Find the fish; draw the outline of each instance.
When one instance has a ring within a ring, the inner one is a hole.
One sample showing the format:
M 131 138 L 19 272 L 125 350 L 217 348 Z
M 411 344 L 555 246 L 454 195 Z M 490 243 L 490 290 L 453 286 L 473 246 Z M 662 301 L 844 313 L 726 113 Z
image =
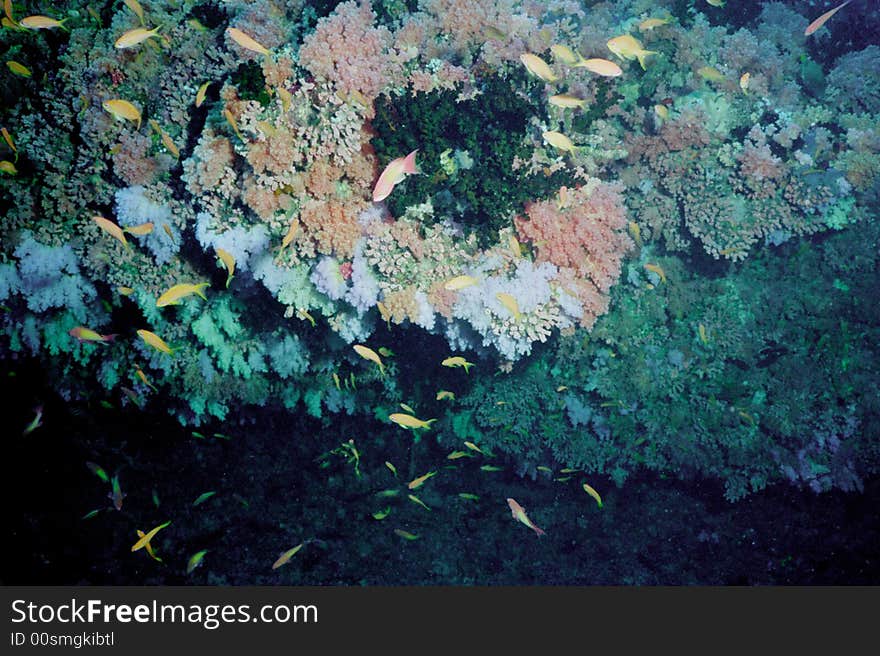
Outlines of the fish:
M 393 160 L 387 165 L 381 174 L 374 187 L 372 196 L 373 202 L 380 202 L 389 196 L 394 187 L 407 176 L 419 173 L 415 160 L 415 156 L 419 149 L 415 149 L 404 157 L 400 157 Z
M 215 246 L 215 253 L 224 265 L 228 273 L 225 287 L 228 288 L 231 281 L 234 276 L 236 261 L 233 255 L 224 249 Z
M 437 419 L 421 420 L 411 415 L 402 413 L 393 413 L 389 415 L 389 419 L 393 422 L 405 428 L 416 428 L 429 429 L 431 424 Z
M 465 457 L 469 457 L 468 453 L 464 451 L 454 451 L 447 455 L 447 459 L 452 460 L 459 459 Z
M 18 171 L 17 170 L 13 163 L 7 160 L 2 160 L 0 163 L 0 171 L 7 174 L 12 175 L 16 175 Z
M 477 445 L 472 442 L 468 441 L 465 441 L 464 444 L 467 448 L 471 450 L 479 453 L 485 455 L 485 454 Z
M 416 496 L 412 494 L 408 494 L 408 499 L 424 508 L 426 510 L 431 511 L 431 508 L 428 506 L 421 500 Z
M 476 501 L 479 500 L 479 496 L 475 494 L 469 493 L 458 493 L 458 495 L 461 499 L 468 500 Z
M 544 141 L 553 146 L 561 150 L 572 153 L 576 151 L 576 147 L 567 136 L 557 131 L 546 131 L 542 133 Z
M 662 104 L 654 104 L 654 110 L 657 116 L 663 120 L 668 120 L 669 116 L 669 112 L 666 106 Z
M 159 531 L 171 524 L 170 520 L 155 527 L 145 534 L 141 536 L 137 542 L 131 547 L 131 552 L 134 552 L 142 548 L 146 547 Z
M 271 51 L 266 48 L 250 36 L 238 28 L 228 27 L 226 31 L 230 38 L 244 48 L 256 52 L 265 56 L 271 55 Z
M 125 286 L 117 286 L 117 290 L 120 295 L 124 296 L 128 296 L 132 295 L 135 291 L 135 289 L 131 287 Z
M 639 23 L 638 27 L 640 32 L 650 31 L 656 28 L 667 24 L 672 21 L 672 17 L 663 18 L 663 19 L 654 17 L 646 19 Z
M 150 382 L 146 375 L 143 371 L 139 366 L 135 365 L 135 372 L 137 377 L 146 385 L 155 391 L 158 391 L 156 387 Z
M 127 120 L 137 122 L 137 129 L 140 129 L 142 115 L 140 111 L 131 103 L 125 100 L 117 98 L 103 101 L 102 105 L 104 109 L 116 117 Z
M 123 0 L 124 4 L 137 16 L 142 26 L 145 22 L 143 9 L 138 0 Z
M 550 468 L 546 466 L 537 466 L 536 469 L 545 473 L 552 474 L 553 470 Z
M 92 221 L 98 225 L 102 230 L 119 241 L 127 250 L 131 248 L 126 239 L 122 229 L 115 223 L 101 216 L 93 216 Z
M 207 491 L 198 496 L 191 505 L 196 506 L 200 505 L 209 499 L 216 494 L 216 491 Z
M 696 70 L 700 76 L 709 81 L 718 82 L 725 80 L 725 76 L 716 68 L 711 66 L 704 66 Z
M 404 539 L 411 541 L 419 539 L 420 536 L 401 529 L 394 529 L 395 534 Z
M 394 476 L 397 476 L 397 472 L 396 468 L 391 462 L 387 461 L 384 462 L 385 466 L 392 472 Z
M 293 241 L 299 230 L 300 224 L 298 219 L 293 219 L 282 241 L 281 247 L 282 251 L 285 248 Z
M 33 431 L 42 426 L 43 411 L 43 407 L 44 406 L 40 405 L 34 408 L 35 416 L 31 422 L 26 426 L 22 432 L 22 436 L 25 437 L 32 433 Z
M 111 479 L 111 489 L 106 496 L 111 499 L 114 507 L 117 511 L 121 511 L 123 503 L 123 499 L 128 495 L 122 492 L 119 480 L 118 475 L 114 475 Z
M 655 51 L 645 50 L 641 42 L 631 35 L 625 34 L 610 39 L 606 44 L 610 51 L 625 60 L 637 59 L 643 70 L 646 70 L 645 60 L 647 56 L 659 54 Z
M 427 480 L 436 475 L 437 471 L 431 471 L 421 476 L 414 479 L 407 484 L 408 489 L 412 490 L 421 487 Z
M 585 68 L 592 73 L 606 77 L 616 77 L 623 74 L 623 69 L 612 61 L 606 59 L 602 59 L 598 57 L 583 60 L 574 65 L 578 68 Z
M 192 555 L 188 560 L 186 570 L 187 575 L 191 573 L 202 563 L 204 557 L 209 550 L 200 550 Z
M 805 37 L 812 34 L 822 27 L 836 12 L 842 9 L 852 1 L 850 0 L 846 0 L 846 1 L 829 11 L 823 14 L 809 24 L 804 33 Z
M 159 351 L 170 355 L 174 354 L 175 349 L 170 348 L 166 342 L 153 332 L 143 329 L 138 329 L 137 333 L 145 343 Z
M 297 317 L 304 320 L 308 320 L 313 328 L 316 326 L 316 321 L 308 311 L 304 309 L 297 309 L 296 312 Z
M 523 507 L 516 501 L 512 498 L 507 498 L 506 500 L 511 510 L 512 516 L 515 519 L 535 531 L 536 535 L 540 536 L 545 534 L 545 531 L 540 528 L 529 519 Z
M 488 464 L 480 467 L 481 471 L 491 472 L 495 472 L 502 471 L 503 468 L 498 466 L 492 465 L 488 465 Z
M 159 297 L 156 302 L 156 307 L 165 307 L 171 305 L 179 305 L 181 300 L 186 297 L 195 294 L 207 301 L 208 299 L 202 291 L 211 285 L 207 282 L 202 283 L 194 284 L 183 283 L 175 285 L 170 288 Z
M 641 246 L 641 232 L 640 227 L 635 221 L 630 221 L 628 224 L 628 231 L 636 243 L 637 245 Z
M 97 508 L 99 509 L 94 509 L 88 512 L 80 518 L 85 521 L 94 517 L 98 514 L 107 508 Z
M 573 66 L 583 59 L 583 57 L 567 46 L 559 44 L 555 44 L 550 47 L 551 52 L 555 58 L 570 66 Z
M 375 351 L 370 348 L 360 344 L 355 344 L 353 348 L 357 354 L 363 358 L 376 363 L 379 367 L 381 375 L 385 376 L 384 366 L 380 357 Z
M 725 0 L 706 0 L 707 3 L 712 6 L 717 7 L 724 7 L 725 4 Z
M 479 281 L 474 277 L 469 275 L 460 275 L 446 281 L 444 284 L 444 289 L 448 291 L 456 291 L 478 284 Z
M 6 64 L 10 71 L 14 74 L 23 77 L 28 78 L 32 77 L 32 72 L 26 66 L 16 61 L 10 60 L 6 62 Z
M 4 16 L 0 21 L 0 25 L 7 29 L 13 30 L 17 30 L 21 29 L 18 24 L 8 18 Z
M 26 28 L 35 30 L 42 29 L 67 28 L 62 24 L 70 18 L 65 18 L 60 21 L 44 15 L 33 15 L 21 19 L 18 24 Z
M 178 148 L 171 138 L 159 125 L 154 119 L 150 119 L 149 123 L 154 130 L 160 137 L 164 146 L 175 158 L 179 158 L 180 152 Z
M 394 356 L 394 352 L 390 349 L 386 347 L 382 346 L 384 347 L 379 347 L 378 351 L 381 356 L 386 357 L 392 357 Z
M 522 257 L 522 249 L 520 243 L 514 235 L 510 235 L 508 242 L 509 249 L 511 254 L 514 258 L 518 258 Z
M 443 400 L 445 399 L 454 400 L 456 395 L 452 392 L 447 390 L 439 390 L 436 395 L 436 400 Z
M 117 335 L 115 334 L 103 335 L 83 326 L 78 326 L 69 330 L 68 334 L 76 339 L 81 343 L 86 342 L 93 342 L 107 343 L 113 341 Z
M 174 242 L 174 236 L 170 227 L 167 223 L 163 223 L 162 228 L 165 233 L 168 237 L 170 239 Z
M 595 499 L 597 503 L 599 508 L 603 508 L 603 503 L 601 498 L 598 492 L 592 487 L 587 483 L 583 483 L 583 488 L 589 495 Z
M 282 87 L 277 87 L 277 93 L 281 100 L 282 109 L 282 113 L 285 113 L 289 110 L 292 103 L 292 96 L 290 92 L 286 89 Z
M 246 143 L 245 139 L 239 130 L 235 118 L 232 113 L 228 109 L 224 109 L 223 114 L 227 122 L 231 127 L 236 135 L 241 141 Z
M 662 283 L 666 283 L 666 277 L 665 273 L 663 269 L 660 265 L 656 264 L 647 263 L 643 265 L 645 269 L 654 273 L 658 275 Z
M 494 26 L 490 25 L 485 28 L 484 35 L 487 39 L 502 41 L 507 39 L 507 34 L 500 29 Z
M 158 26 L 150 30 L 142 27 L 132 29 L 125 32 L 115 41 L 114 46 L 117 49 L 123 49 L 135 47 L 150 38 L 156 35 L 156 34 L 162 26 Z
M 198 109 L 204 102 L 206 96 L 207 90 L 211 83 L 211 81 L 206 81 L 198 88 L 195 101 L 195 105 Z
M 151 545 L 148 541 L 145 548 L 149 556 L 153 559 L 158 562 L 162 562 L 162 559 L 156 555 Z M 142 530 L 138 529 L 135 531 L 139 538 L 144 538 L 145 534 Z
M 463 367 L 468 374 L 469 372 L 469 368 L 475 364 L 467 361 L 464 357 L 460 356 L 452 356 L 445 359 L 441 362 L 441 366 L 451 367 L 449 368 Z
M 746 72 L 742 74 L 739 80 L 739 85 L 744 94 L 747 94 L 750 80 L 750 72 Z
M 272 568 L 274 570 L 288 563 L 291 558 L 304 546 L 304 543 L 301 543 L 282 553 L 277 560 L 273 563 Z
M 399 403 L 400 407 L 405 411 L 411 414 L 415 414 L 415 410 L 410 406 L 404 403 Z
M 0 134 L 2 134 L 4 140 L 13 152 L 17 154 L 17 149 L 11 136 L 7 129 L 4 127 L 0 129 Z
M 123 228 L 123 232 L 124 232 L 138 236 L 145 236 L 149 234 L 153 231 L 154 227 L 154 222 L 147 222 L 145 223 L 134 226 Z
M 4 0 L 4 12 L 9 21 L 14 24 L 15 22 L 12 11 L 12 0 Z
M 377 520 L 382 520 L 386 518 L 391 512 L 391 507 L 389 506 L 383 509 L 372 513 L 372 517 Z
M 497 300 L 501 303 L 503 307 L 509 311 L 515 320 L 520 320 L 521 314 L 517 300 L 512 295 L 505 292 L 497 292 L 495 296 Z
M 548 98 L 548 102 L 552 105 L 563 108 L 580 108 L 587 104 L 587 101 L 571 94 L 556 94 Z
M 531 53 L 525 53 L 520 56 L 520 60 L 529 72 L 546 82 L 554 82 L 560 79 L 543 59 L 536 55 Z
M 88 461 L 87 460 L 85 464 L 88 469 L 104 482 L 110 484 L 110 479 L 108 475 L 104 469 L 99 465 L 93 462 Z
M 399 494 L 399 490 L 393 489 L 386 489 L 375 493 L 378 497 L 382 498 L 395 497 Z
M 703 344 L 708 344 L 708 338 L 706 329 L 703 323 L 699 323 L 698 330 L 699 337 Z

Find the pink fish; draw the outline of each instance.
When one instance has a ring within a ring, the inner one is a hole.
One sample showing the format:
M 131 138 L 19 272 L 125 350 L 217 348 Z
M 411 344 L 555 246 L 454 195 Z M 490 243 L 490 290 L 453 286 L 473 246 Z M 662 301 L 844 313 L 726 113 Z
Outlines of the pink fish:
M 810 35 L 818 30 L 838 11 L 851 2 L 851 0 L 847 0 L 833 9 L 823 14 L 811 23 L 806 29 L 804 34 L 806 36 Z
M 506 498 L 507 502 L 511 510 L 513 518 L 534 530 L 537 536 L 545 535 L 545 531 L 540 528 L 529 519 L 523 507 L 512 498 Z
M 418 174 L 415 161 L 415 156 L 418 151 L 418 148 L 406 156 L 392 160 L 386 167 L 380 176 L 373 191 L 373 202 L 379 202 L 385 199 L 391 192 L 396 184 L 402 181 L 406 175 Z

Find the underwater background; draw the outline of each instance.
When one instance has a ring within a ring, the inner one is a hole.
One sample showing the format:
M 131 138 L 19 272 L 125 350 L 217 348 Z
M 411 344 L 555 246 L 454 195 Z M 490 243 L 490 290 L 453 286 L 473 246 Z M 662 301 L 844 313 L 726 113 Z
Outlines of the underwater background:
M 880 4 L 869 0 L 845 2 L 430 0 L 3 1 L 0 172 L 0 391 L 4 400 L 4 584 L 400 585 L 571 584 L 877 584 L 880 580 L 880 249 Z

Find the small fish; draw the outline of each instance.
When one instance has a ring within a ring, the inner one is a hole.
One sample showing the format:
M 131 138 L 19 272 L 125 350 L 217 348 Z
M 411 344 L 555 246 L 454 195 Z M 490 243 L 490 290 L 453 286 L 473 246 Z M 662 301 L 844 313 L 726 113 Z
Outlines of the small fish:
M 337 373 L 334 372 L 332 375 L 336 388 L 341 391 L 341 388 L 340 379 Z
M 163 223 L 162 226 L 163 230 L 170 240 L 174 241 L 174 236 L 170 227 L 167 223 Z
M 531 53 L 525 53 L 520 56 L 520 60 L 529 72 L 546 82 L 554 82 L 560 79 L 543 59 L 536 55 Z
M 204 102 L 206 96 L 207 90 L 211 83 L 211 81 L 206 81 L 198 88 L 195 101 L 195 105 L 198 109 Z
M 720 82 L 725 80 L 725 76 L 716 68 L 711 66 L 704 66 L 696 70 L 701 77 L 707 80 L 715 82 Z
M 436 475 L 437 471 L 431 471 L 421 476 L 414 479 L 407 484 L 408 489 L 413 490 L 418 488 L 422 486 L 427 480 Z
M 385 376 L 384 366 L 380 357 L 377 353 L 370 348 L 360 344 L 355 344 L 353 348 L 357 354 L 363 358 L 376 363 L 379 367 L 381 375 Z
M 272 568 L 274 570 L 288 563 L 291 558 L 304 546 L 304 543 L 300 543 L 294 547 L 282 553 L 277 560 L 273 563 Z
M 568 386 L 562 385 L 561 385 L 556 388 L 557 393 L 558 392 L 562 392 L 568 390 Z
M 495 296 L 505 309 L 509 311 L 515 320 L 519 320 L 521 316 L 517 300 L 510 294 L 503 292 L 497 292 Z
M 823 14 L 809 24 L 804 33 L 805 37 L 812 34 L 822 27 L 835 13 L 843 8 L 852 1 L 850 0 L 846 0 L 846 1 L 829 11 Z
M 465 369 L 466 373 L 469 373 L 469 368 L 475 364 L 467 361 L 464 357 L 460 356 L 451 356 L 453 357 L 448 357 L 441 362 L 441 365 L 452 368 L 461 367 Z
M 506 40 L 508 35 L 500 29 L 491 25 L 487 26 L 484 32 L 484 36 L 488 39 L 501 41 Z
M 501 467 L 487 464 L 480 467 L 481 471 L 490 472 L 496 472 L 501 471 L 504 469 Z
M 193 501 L 192 505 L 196 506 L 200 505 L 215 495 L 217 491 L 209 491 L 201 494 Z
M 669 116 L 669 112 L 666 106 L 662 104 L 654 104 L 654 110 L 657 116 L 663 120 L 668 120 Z
M 136 332 L 146 344 L 161 352 L 165 353 L 169 355 L 173 355 L 175 350 L 168 346 L 168 344 L 153 332 L 144 329 L 140 329 Z
M 581 471 L 580 469 L 570 468 L 562 468 L 559 473 L 563 474 L 567 474 L 576 473 Z
M 115 223 L 101 216 L 93 216 L 92 221 L 98 225 L 102 230 L 119 241 L 125 248 L 130 250 L 130 246 L 126 239 L 122 229 Z
M 742 410 L 738 410 L 738 416 L 742 419 L 747 423 L 751 425 L 755 425 L 755 419 L 748 413 Z
M 600 58 L 590 58 L 577 63 L 577 67 L 582 67 L 594 73 L 604 77 L 616 77 L 622 75 L 623 72 L 619 65 L 609 60 Z
M 42 15 L 34 15 L 23 18 L 18 24 L 29 29 L 52 29 L 60 27 L 66 29 L 63 24 L 70 18 L 61 19 L 61 21 Z
M 595 499 L 597 503 L 599 508 L 603 508 L 603 503 L 601 498 L 598 492 L 592 487 L 588 483 L 583 483 L 583 488 L 589 495 Z
M 379 202 L 388 197 L 395 186 L 399 183 L 408 175 L 416 174 L 419 172 L 415 161 L 415 156 L 418 151 L 417 148 L 404 157 L 400 157 L 393 160 L 387 165 L 381 174 L 375 185 L 372 196 L 373 202 Z
M 110 479 L 108 475 L 104 469 L 99 465 L 93 462 L 87 461 L 85 464 L 88 469 L 105 483 L 110 483 Z
M 162 559 L 155 554 L 151 544 L 147 541 L 145 548 L 149 556 L 153 559 L 158 562 L 162 562 Z M 145 537 L 145 534 L 142 530 L 138 529 L 135 531 L 139 538 Z
M 548 102 L 552 105 L 564 108 L 579 108 L 586 105 L 587 101 L 571 94 L 556 94 L 548 98 Z
M 0 134 L 2 134 L 4 140 L 13 152 L 17 154 L 17 149 L 10 134 L 7 129 L 4 127 L 0 129 Z
M 454 400 L 456 395 L 452 392 L 447 390 L 439 390 L 436 396 L 436 400 L 443 400 L 445 399 Z
M 409 414 L 397 413 L 393 413 L 389 415 L 389 419 L 393 422 L 405 428 L 416 428 L 429 429 L 431 424 L 437 419 L 421 420 Z
M 9 21 L 14 24 L 15 22 L 12 11 L 12 0 L 4 0 L 4 12 Z
M 232 27 L 228 27 L 226 31 L 230 38 L 244 48 L 256 52 L 265 56 L 271 55 L 270 51 L 246 33 L 237 28 Z
M 404 539 L 411 541 L 419 539 L 420 536 L 401 529 L 394 529 L 395 534 Z
M 511 511 L 513 518 L 535 531 L 536 535 L 540 536 L 545 534 L 545 531 L 540 528 L 531 521 L 526 514 L 525 509 L 517 502 L 511 498 L 506 498 L 507 502 Z
M 446 281 L 444 284 L 444 289 L 448 291 L 456 291 L 475 285 L 479 282 L 475 277 L 467 275 L 460 275 Z
M 158 493 L 156 489 L 154 488 L 151 495 L 151 499 L 155 507 L 158 508 L 160 507 L 160 501 Z
M 665 273 L 663 269 L 660 265 L 656 264 L 647 263 L 643 265 L 645 269 L 654 273 L 659 276 L 662 283 L 666 283 L 667 279 Z
M 18 171 L 17 170 L 13 163 L 7 160 L 2 160 L 4 161 L 0 161 L 0 171 L 7 174 L 12 175 L 16 175 Z
M 0 25 L 6 29 L 15 30 L 19 30 L 21 29 L 18 24 L 8 18 L 4 16 L 0 21 Z
M 137 16 L 142 26 L 145 22 L 143 9 L 138 0 L 123 0 L 124 4 Z
M 559 44 L 555 44 L 550 47 L 551 52 L 555 58 L 570 66 L 575 65 L 584 58 L 567 46 Z
M 316 322 L 312 315 L 308 311 L 304 309 L 297 309 L 296 313 L 297 317 L 304 320 L 308 320 L 313 328 L 316 326 Z
M 231 127 L 236 135 L 242 142 L 247 143 L 245 139 L 239 130 L 235 118 L 229 110 L 230 109 L 223 109 L 223 114 L 227 122 Z
M 645 50 L 641 42 L 637 39 L 629 34 L 625 34 L 610 39 L 606 44 L 610 51 L 625 60 L 637 59 L 643 70 L 646 70 L 645 60 L 647 56 L 659 54 L 655 51 Z
M 477 445 L 472 442 L 468 441 L 465 441 L 464 444 L 467 448 L 471 450 L 479 453 L 483 455 L 485 455 L 485 454 Z
M 145 534 L 141 536 L 139 540 L 131 547 L 131 552 L 134 552 L 148 545 L 158 532 L 171 524 L 170 520 L 155 527 Z
M 750 77 L 750 72 L 746 72 L 742 74 L 739 80 L 739 85 L 744 94 L 747 94 L 749 85 Z
M 151 30 L 141 27 L 132 29 L 125 32 L 114 42 L 114 47 L 118 49 L 123 49 L 135 47 L 150 38 L 156 35 L 161 26 L 157 26 Z
M 510 235 L 508 242 L 509 249 L 511 253 L 514 258 L 522 258 L 522 249 L 520 243 L 514 235 Z
M 215 252 L 217 256 L 224 265 L 227 270 L 227 278 L 225 286 L 227 289 L 234 275 L 236 261 L 233 255 L 227 251 L 219 247 L 215 247 Z
M 186 297 L 195 294 L 207 301 L 208 300 L 203 291 L 205 289 L 211 285 L 207 282 L 195 284 L 184 283 L 175 285 L 170 288 L 159 297 L 156 302 L 156 307 L 165 307 L 171 305 L 179 305 L 181 300 Z
M 16 61 L 10 60 L 6 62 L 6 64 L 10 71 L 14 74 L 23 77 L 28 78 L 32 77 L 32 72 L 26 66 Z
M 131 287 L 125 286 L 117 286 L 117 290 L 120 295 L 124 296 L 128 296 L 132 295 L 135 291 L 135 289 Z
M 286 113 L 290 109 L 292 102 L 292 96 L 290 92 L 286 89 L 282 87 L 278 87 L 276 91 L 278 95 L 281 100 L 282 108 L 282 113 Z
M 132 103 L 122 99 L 111 99 L 103 102 L 102 105 L 104 109 L 116 117 L 131 121 L 136 121 L 137 125 L 137 129 L 140 129 L 142 114 Z
M 458 493 L 459 498 L 466 500 L 476 501 L 479 500 L 479 496 L 475 494 L 469 493 Z
M 570 481 L 572 477 L 570 476 L 567 476 L 563 477 L 559 477 L 554 479 L 554 481 L 564 483 Z
M 386 347 L 382 346 L 384 347 L 379 347 L 378 351 L 381 356 L 386 357 L 392 357 L 394 356 L 394 352 L 390 349 Z
M 376 495 L 381 498 L 395 497 L 399 494 L 399 490 L 395 489 L 388 489 L 377 492 Z
M 636 223 L 631 220 L 628 224 L 628 231 L 631 237 L 633 238 L 637 245 L 641 246 L 642 243 L 640 226 Z
M 391 507 L 389 506 L 381 510 L 372 513 L 372 517 L 377 520 L 382 520 L 386 518 L 391 512 Z
M 552 474 L 553 470 L 550 468 L 546 466 L 537 466 L 536 469 L 545 473 Z
M 154 119 L 150 119 L 149 123 L 159 136 L 167 150 L 176 158 L 180 158 L 180 152 L 176 145 L 171 138 L 159 125 Z
M 447 455 L 447 459 L 452 460 L 459 459 L 465 457 L 469 457 L 468 453 L 464 451 L 454 451 Z
M 127 495 L 121 491 L 118 475 L 114 475 L 111 479 L 111 489 L 106 496 L 111 499 L 116 510 L 120 511 L 122 508 L 123 500 Z
M 546 131 L 542 133 L 543 140 L 549 144 L 560 150 L 572 153 L 576 151 L 576 147 L 570 139 L 565 135 L 557 131 Z
M 34 419 L 26 426 L 22 432 L 22 436 L 27 436 L 33 432 L 33 431 L 42 426 L 43 411 L 43 407 L 44 406 L 40 405 L 34 408 L 35 415 Z
M 138 236 L 144 236 L 148 235 L 153 232 L 154 226 L 154 222 L 147 222 L 145 223 L 134 226 L 123 228 L 123 232 L 124 232 Z
M 397 472 L 396 468 L 391 462 L 387 461 L 384 462 L 385 466 L 392 472 L 394 476 L 397 476 Z
M 426 510 L 431 511 L 431 508 L 428 506 L 416 496 L 412 494 L 407 494 L 408 498 L 414 503 L 421 506 Z
M 650 31 L 656 28 L 667 24 L 671 22 L 672 18 L 669 17 L 665 18 L 648 18 L 639 23 L 638 27 L 640 32 Z
M 708 344 L 708 338 L 706 329 L 703 323 L 699 323 L 698 330 L 699 337 L 703 344 Z
M 86 520 L 90 519 L 94 517 L 101 512 L 107 509 L 105 508 L 98 508 L 90 511 L 81 517 L 82 520 Z
M 78 326 L 69 330 L 67 334 L 81 342 L 90 342 L 94 343 L 98 342 L 103 343 L 108 343 L 114 340 L 117 334 L 102 335 L 91 329 L 82 326 Z
M 191 574 L 202 562 L 204 557 L 209 550 L 202 550 L 193 554 L 188 560 L 186 571 L 187 575 Z
M 707 4 L 708 4 L 715 7 L 724 7 L 725 3 L 725 0 L 706 0 Z
M 400 407 L 405 411 L 411 414 L 415 414 L 415 410 L 410 406 L 406 404 L 402 403 L 399 403 Z

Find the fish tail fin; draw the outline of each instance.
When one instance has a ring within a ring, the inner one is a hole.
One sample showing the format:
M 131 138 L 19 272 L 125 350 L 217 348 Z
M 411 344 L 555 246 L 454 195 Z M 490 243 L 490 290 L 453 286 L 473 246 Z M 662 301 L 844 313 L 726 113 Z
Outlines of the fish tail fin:
M 540 528 L 536 526 L 533 526 L 537 536 L 541 536 L 546 534 L 545 531 Z
M 415 160 L 415 156 L 419 149 L 415 149 L 406 156 L 403 163 L 403 172 L 407 174 L 418 174 L 419 172 Z
M 197 284 L 194 292 L 204 300 L 208 300 L 203 290 L 211 286 L 209 282 L 205 282 Z M 227 285 L 228 287 L 228 282 Z
M 110 342 L 114 341 L 118 334 L 109 334 L 103 336 L 103 342 Z
M 646 57 L 650 55 L 655 55 L 659 53 L 656 51 L 646 51 L 642 50 L 637 56 L 639 62 L 643 70 L 646 70 L 646 66 L 645 61 Z

